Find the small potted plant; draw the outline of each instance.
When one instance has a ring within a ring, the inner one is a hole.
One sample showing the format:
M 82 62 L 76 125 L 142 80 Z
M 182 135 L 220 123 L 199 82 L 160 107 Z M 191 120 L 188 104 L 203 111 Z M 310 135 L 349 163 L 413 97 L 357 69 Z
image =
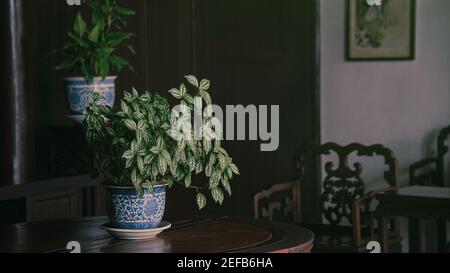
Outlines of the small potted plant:
M 84 110 L 85 118 L 83 128 L 87 142 L 92 147 L 95 176 L 101 175 L 107 179 L 105 183 L 107 206 L 112 227 L 117 229 L 142 230 L 159 227 L 164 214 L 166 186 L 171 187 L 176 183 L 194 191 L 195 199 L 200 210 L 206 206 L 207 200 L 205 192 L 209 192 L 215 203 L 223 204 L 225 192 L 231 195 L 230 182 L 234 175 L 239 174 L 239 170 L 225 149 L 221 147 L 220 139 L 214 137 L 214 130 L 221 131 L 221 126 L 211 113 L 211 98 L 208 92 L 209 80 L 198 81 L 194 76 L 186 76 L 187 80 L 197 93 L 195 97 L 190 94 L 185 84 L 168 92 L 180 101 L 182 112 L 175 108 L 171 111 L 167 100 L 159 95 L 146 92 L 140 95 L 134 88 L 132 92 L 125 92 L 119 108 L 112 110 L 108 105 L 99 105 L 100 95 L 94 92 L 90 105 Z M 204 100 L 206 106 L 200 110 L 205 113 L 202 118 L 203 123 L 214 126 L 203 126 L 199 133 L 188 129 L 191 116 L 187 113 L 196 108 L 194 104 Z M 196 185 L 193 181 L 193 175 L 204 173 L 209 179 L 208 185 Z
M 103 99 L 99 102 L 113 107 L 115 99 L 115 84 L 116 76 L 113 74 L 120 72 L 125 66 L 133 71 L 133 68 L 126 60 L 119 56 L 118 51 L 120 48 L 124 48 L 134 54 L 134 47 L 128 43 L 134 34 L 129 32 L 123 32 L 122 29 L 126 24 L 126 17 L 135 14 L 134 11 L 118 5 L 115 0 L 85 0 L 84 3 L 88 6 L 91 18 L 90 23 L 85 20 L 81 12 L 78 12 L 74 20 L 73 31 L 68 32 L 69 40 L 63 48 L 56 50 L 55 53 L 61 53 L 63 60 L 55 69 L 70 71 L 75 74 L 81 74 L 82 76 L 65 78 L 66 88 L 66 96 L 70 108 L 71 118 L 78 122 L 83 121 L 82 112 L 86 107 L 90 95 L 93 91 L 101 94 Z

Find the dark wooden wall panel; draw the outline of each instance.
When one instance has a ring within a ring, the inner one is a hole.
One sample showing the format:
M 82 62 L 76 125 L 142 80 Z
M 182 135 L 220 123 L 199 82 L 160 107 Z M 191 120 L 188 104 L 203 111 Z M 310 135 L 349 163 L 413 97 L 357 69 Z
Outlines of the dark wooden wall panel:
M 230 149 L 233 157 L 241 169 L 241 176 L 236 177 L 232 184 L 234 191 L 233 199 L 225 204 L 226 210 L 238 215 L 251 215 L 252 209 L 253 194 L 276 183 L 289 182 L 293 175 L 291 158 L 296 147 L 305 141 L 318 141 L 319 136 L 316 130 L 318 104 L 316 85 L 316 2 L 312 0 L 304 1 L 289 0 L 279 1 L 268 0 L 236 1 L 202 1 L 197 1 L 196 22 L 197 30 L 196 34 L 197 66 L 198 74 L 209 77 L 213 81 L 212 93 L 218 105 L 280 105 L 280 145 L 278 150 L 273 152 L 260 152 L 260 142 L 240 141 L 228 141 L 224 144 Z
M 232 199 L 227 199 L 221 211 L 209 201 L 208 213 L 225 213 L 235 215 L 252 215 L 252 194 L 275 183 L 286 182 L 292 178 L 291 158 L 296 147 L 304 141 L 318 140 L 318 105 L 316 85 L 316 0 L 280 0 L 118 0 L 138 13 L 129 20 L 128 29 L 136 33 L 135 43 L 136 56 L 127 55 L 137 72 L 122 71 L 118 76 L 117 87 L 118 100 L 124 89 L 129 90 L 133 85 L 140 90 L 157 91 L 162 94 L 167 94 L 167 90 L 178 85 L 184 75 L 193 73 L 212 80 L 212 93 L 214 101 L 222 106 L 230 104 L 280 105 L 280 148 L 275 152 L 260 152 L 260 142 L 240 141 L 228 141 L 224 143 L 240 167 L 242 175 L 236 178 L 232 184 L 234 192 Z M 51 69 L 58 61 L 50 52 L 64 43 L 68 30 L 72 29 L 72 19 L 78 8 L 67 6 L 66 1 L 54 0 L 24 1 L 24 17 L 26 41 L 26 87 L 30 96 L 29 110 L 32 129 L 37 140 L 41 131 L 51 126 L 74 126 L 66 116 L 68 112 L 64 95 L 63 74 Z M 197 214 L 192 193 L 177 188 L 168 194 L 168 214 Z M 44 178 L 36 166 L 34 178 Z M 40 154 L 34 153 L 36 162 L 40 160 Z

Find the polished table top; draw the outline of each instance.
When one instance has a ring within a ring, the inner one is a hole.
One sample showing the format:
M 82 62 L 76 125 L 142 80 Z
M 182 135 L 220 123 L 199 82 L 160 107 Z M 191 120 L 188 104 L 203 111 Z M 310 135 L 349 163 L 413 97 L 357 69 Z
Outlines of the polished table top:
M 400 188 L 399 191 L 398 195 L 403 196 L 425 197 L 428 198 L 435 198 L 450 199 L 450 188 L 437 187 L 419 186 L 412 186 L 408 187 Z
M 441 187 L 413 186 L 407 186 L 409 187 L 400 188 L 397 194 L 385 193 L 377 194 L 376 198 L 378 199 L 379 204 L 375 213 L 379 216 L 400 216 L 420 218 L 445 219 L 450 219 L 450 189 Z
M 422 252 L 424 251 L 421 245 L 420 219 L 430 219 L 439 221 L 437 229 L 438 245 L 440 251 L 444 251 L 447 247 L 445 246 L 447 241 L 445 220 L 450 220 L 450 189 L 442 187 L 414 186 L 400 188 L 397 194 L 387 193 L 377 194 L 376 198 L 379 202 L 378 206 L 375 212 L 375 216 L 379 217 L 379 226 L 384 226 L 383 222 L 390 217 L 409 217 L 409 238 L 410 252 Z M 383 242 L 383 251 L 388 253 L 386 226 L 381 229 L 379 240 Z
M 272 222 L 225 217 L 221 217 L 179 221 L 172 221 L 172 228 L 162 233 L 157 238 L 139 241 L 126 241 L 113 238 L 105 231 L 99 227 L 109 221 L 106 217 L 85 218 L 49 221 L 32 223 L 0 226 L 0 252 L 4 253 L 11 252 L 67 252 L 66 247 L 68 242 L 77 240 L 81 245 L 81 253 L 185 253 L 189 252 L 198 253 L 211 253 L 226 252 L 269 253 L 276 252 L 287 253 L 291 252 L 300 253 L 310 252 L 313 246 L 314 235 L 311 231 L 295 225 Z

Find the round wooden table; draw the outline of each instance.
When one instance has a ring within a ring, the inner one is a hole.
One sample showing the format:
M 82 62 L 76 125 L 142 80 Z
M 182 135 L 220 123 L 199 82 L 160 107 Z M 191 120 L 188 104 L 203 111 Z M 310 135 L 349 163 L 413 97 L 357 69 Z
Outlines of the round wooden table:
M 109 221 L 106 217 L 87 218 L 51 221 L 32 223 L 0 226 L 0 252 L 4 253 L 17 252 L 69 252 L 66 248 L 69 241 L 79 241 L 82 253 L 219 253 L 223 252 L 246 253 L 309 253 L 312 249 L 314 236 L 312 232 L 296 225 L 225 217 L 178 221 L 172 221 L 173 225 L 169 230 L 165 231 L 154 239 L 135 241 L 120 240 L 113 238 L 105 231 L 99 227 Z

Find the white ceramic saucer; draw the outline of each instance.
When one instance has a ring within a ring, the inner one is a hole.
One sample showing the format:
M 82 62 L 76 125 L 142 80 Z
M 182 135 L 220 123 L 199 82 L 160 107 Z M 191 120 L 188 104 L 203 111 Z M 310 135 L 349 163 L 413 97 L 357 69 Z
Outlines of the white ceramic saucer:
M 101 228 L 107 231 L 113 236 L 119 239 L 128 240 L 141 240 L 153 238 L 165 230 L 170 228 L 171 224 L 167 222 L 163 221 L 162 221 L 159 226 L 159 227 L 151 229 L 134 230 L 130 229 L 120 229 L 111 227 L 110 224 L 105 224 L 101 226 Z

